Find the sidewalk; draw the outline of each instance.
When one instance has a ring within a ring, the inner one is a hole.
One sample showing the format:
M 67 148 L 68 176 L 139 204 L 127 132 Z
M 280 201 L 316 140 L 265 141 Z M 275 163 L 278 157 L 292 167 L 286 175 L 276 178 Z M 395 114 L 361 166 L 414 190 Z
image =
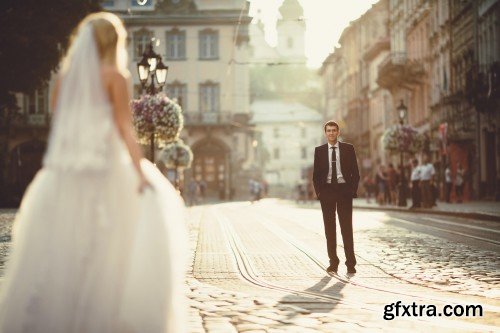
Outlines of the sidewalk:
M 378 205 L 372 198 L 368 204 L 364 198 L 357 198 L 359 199 L 354 199 L 353 206 L 359 209 L 371 209 L 397 211 L 432 214 L 454 216 L 485 220 L 500 221 L 500 202 L 486 201 L 474 201 L 462 203 L 455 203 L 437 202 L 437 206 L 432 208 L 425 208 L 409 209 L 412 204 L 411 198 L 407 200 L 407 207 L 399 207 L 395 205 Z
M 353 200 L 353 207 L 357 209 L 379 210 L 401 212 L 408 212 L 420 214 L 431 214 L 452 216 L 483 220 L 497 221 L 500 222 L 500 202 L 488 201 L 474 201 L 462 203 L 452 203 L 438 202 L 436 207 L 430 208 L 424 208 L 410 209 L 412 203 L 411 199 L 407 199 L 407 207 L 400 207 L 396 205 L 378 205 L 373 198 L 372 198 L 368 204 L 365 198 L 358 198 Z M 315 207 L 320 207 L 319 201 L 309 201 L 308 204 Z

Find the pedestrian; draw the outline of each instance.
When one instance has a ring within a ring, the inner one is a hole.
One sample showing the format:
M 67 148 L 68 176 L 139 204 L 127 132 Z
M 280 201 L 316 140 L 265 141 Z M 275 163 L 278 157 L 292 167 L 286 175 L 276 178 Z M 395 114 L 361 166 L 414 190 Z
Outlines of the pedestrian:
M 420 167 L 419 162 L 416 158 L 412 160 L 412 168 L 410 180 L 411 182 L 412 190 L 411 195 L 412 193 L 412 205 L 409 209 L 420 208 L 421 206 L 421 191 L 420 187 L 421 173 L 421 165 Z
M 460 162 L 457 163 L 457 168 L 455 178 L 455 189 L 456 199 L 457 203 L 462 203 L 463 199 L 464 178 L 465 172 Z
M 252 178 L 250 178 L 248 184 L 248 188 L 250 196 L 251 203 L 253 203 L 255 199 L 255 190 L 256 188 L 255 183 L 256 181 Z
M 430 208 L 434 205 L 432 203 L 433 197 L 432 188 L 432 184 L 435 173 L 435 169 L 433 165 L 430 161 L 429 157 L 426 153 L 423 157 L 424 161 L 423 165 L 421 167 L 420 182 L 422 197 L 422 208 Z
M 300 183 L 296 186 L 297 190 L 297 203 L 300 203 L 301 201 L 305 203 L 306 199 L 306 189 L 304 184 Z
M 188 187 L 188 201 L 190 206 L 192 206 L 198 204 L 198 198 L 200 194 L 200 191 L 198 183 L 196 180 L 192 179 L 189 184 Z
M 347 269 L 348 273 L 356 273 L 356 260 L 354 251 L 352 211 L 353 198 L 357 198 L 357 191 L 360 178 L 354 147 L 350 144 L 337 141 L 340 131 L 338 124 L 330 119 L 324 126 L 324 132 L 328 143 L 315 148 L 313 176 L 313 182 L 316 195 L 320 201 L 323 217 L 329 261 L 327 273 L 337 273 L 339 261 L 337 254 L 336 227 L 336 210 L 338 214 L 340 227 L 344 245 Z
M 451 198 L 452 180 L 451 169 L 449 164 L 448 164 L 445 169 L 445 200 L 448 204 L 449 203 L 451 202 Z
M 206 194 L 207 185 L 206 181 L 202 178 L 200 177 L 198 181 L 199 190 L 200 196 L 200 200 L 201 202 L 205 202 Z
M 262 181 L 262 186 L 263 196 L 266 197 L 268 196 L 269 189 L 269 185 L 268 183 L 265 179 L 263 180 Z
M 365 192 L 366 202 L 369 203 L 370 203 L 371 195 L 372 195 L 374 182 L 372 177 L 371 174 L 367 174 L 364 178 L 363 181 L 363 185 Z
M 50 105 L 54 112 L 47 150 L 43 160 L 43 165 L 26 192 L 15 220 L 12 248 L 2 284 L 0 299 L 0 332 L 185 332 L 186 302 L 183 295 L 184 249 L 187 240 L 182 230 L 184 207 L 180 197 L 174 188 L 153 164 L 144 159 L 134 133 L 128 91 L 130 73 L 125 60 L 127 33 L 122 21 L 114 14 L 101 12 L 88 15 L 78 26 L 55 83 Z
M 385 167 L 384 165 L 380 165 L 376 174 L 375 181 L 377 188 L 377 203 L 380 205 L 385 205 L 386 201 L 387 183 L 387 175 L 385 171 Z
M 262 186 L 260 181 L 254 181 L 254 190 L 253 190 L 255 198 L 254 196 L 254 200 L 256 201 L 259 201 L 261 199 L 262 193 Z
M 394 205 L 397 203 L 396 198 L 396 189 L 399 179 L 398 174 L 394 167 L 392 163 L 389 163 L 387 171 L 387 181 L 386 194 L 386 198 L 387 202 Z

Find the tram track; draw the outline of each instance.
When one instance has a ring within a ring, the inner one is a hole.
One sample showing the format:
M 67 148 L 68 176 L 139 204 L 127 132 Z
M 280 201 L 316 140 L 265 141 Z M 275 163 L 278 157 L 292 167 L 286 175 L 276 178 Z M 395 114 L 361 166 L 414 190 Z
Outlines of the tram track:
M 304 304 L 309 303 L 316 303 L 333 302 L 346 305 L 353 306 L 368 313 L 380 313 L 381 309 L 380 304 L 370 304 L 351 301 L 344 298 L 334 296 L 323 293 L 306 290 L 300 290 L 270 282 L 260 277 L 248 256 L 244 245 L 237 232 L 232 225 L 232 223 L 225 215 L 220 212 L 221 208 L 212 207 L 210 211 L 217 221 L 226 239 L 230 250 L 235 260 L 238 271 L 243 280 L 250 284 L 258 287 L 283 293 L 287 295 L 291 294 L 315 300 L 317 302 L 299 302 Z M 438 322 L 433 321 L 432 318 L 420 317 L 411 317 L 404 320 L 415 321 L 455 329 L 471 329 L 490 330 L 491 326 L 460 321 L 455 321 L 446 319 L 442 319 Z M 445 304 L 459 304 L 448 300 L 422 297 L 404 293 L 390 291 L 378 288 L 374 288 L 350 281 L 339 276 L 329 275 L 343 283 L 358 287 L 369 289 L 375 292 L 381 292 L 391 294 L 397 296 L 403 296 L 415 299 L 441 302 Z M 296 248 L 310 259 L 314 261 L 319 267 L 324 268 L 320 261 L 304 249 L 300 249 L 289 241 L 286 242 Z M 500 312 L 496 307 L 486 306 L 484 310 L 489 311 Z M 281 232 L 279 229 L 269 230 L 274 234 Z M 285 304 L 289 302 L 280 302 Z
M 368 311 L 379 311 L 374 307 L 369 307 L 362 303 L 358 302 L 347 302 L 341 298 L 310 291 L 298 290 L 291 288 L 278 285 L 265 280 L 258 277 L 252 264 L 245 254 L 245 250 L 241 240 L 229 221 L 214 208 L 212 213 L 216 218 L 227 240 L 232 253 L 237 265 L 238 270 L 243 279 L 252 284 L 260 287 L 295 295 L 310 298 L 314 298 L 318 300 L 331 302 L 332 301 L 348 305 L 352 305 Z
M 305 245 L 280 227 L 269 218 L 263 217 L 267 220 L 262 221 L 262 213 L 259 215 L 252 211 L 248 211 L 244 213 L 252 214 L 256 217 L 254 221 L 257 221 L 265 228 L 274 234 L 283 241 L 289 244 L 298 250 L 322 270 L 325 271 L 326 267 L 317 256 L 312 253 Z M 344 277 L 338 274 L 329 275 L 342 283 L 358 287 L 375 292 L 381 292 L 390 295 L 407 297 L 413 299 L 417 299 L 438 302 L 446 304 L 451 304 L 458 305 L 459 301 L 453 301 L 446 299 L 424 296 L 412 294 L 371 286 L 352 280 L 348 276 Z M 379 267 L 375 266 L 388 276 L 404 283 L 410 284 L 414 285 L 412 283 L 388 273 Z M 500 313 L 500 307 L 497 306 L 485 305 L 487 310 L 493 312 Z M 289 221 L 303 228 L 309 232 L 313 232 L 290 219 L 279 217 L 280 218 Z M 454 294 L 458 296 L 463 296 L 459 293 L 451 291 L 446 292 Z M 358 255 L 357 256 L 368 262 L 369 261 Z

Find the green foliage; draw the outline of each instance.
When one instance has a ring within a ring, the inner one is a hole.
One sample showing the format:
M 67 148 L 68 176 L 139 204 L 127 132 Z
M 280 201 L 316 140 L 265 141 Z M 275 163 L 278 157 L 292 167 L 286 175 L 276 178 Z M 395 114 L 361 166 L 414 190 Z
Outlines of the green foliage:
M 30 93 L 50 78 L 51 71 L 55 69 L 68 45 L 69 36 L 77 23 L 90 12 L 100 11 L 100 0 L 1 0 L 0 5 L 0 46 L 0 108 L 12 102 L 11 96 L 13 92 Z
M 256 65 L 250 68 L 250 88 L 253 99 L 284 99 L 289 101 L 298 102 L 317 110 L 321 110 L 322 92 L 321 81 L 315 70 L 309 68 L 304 65 L 295 64 L 293 65 Z

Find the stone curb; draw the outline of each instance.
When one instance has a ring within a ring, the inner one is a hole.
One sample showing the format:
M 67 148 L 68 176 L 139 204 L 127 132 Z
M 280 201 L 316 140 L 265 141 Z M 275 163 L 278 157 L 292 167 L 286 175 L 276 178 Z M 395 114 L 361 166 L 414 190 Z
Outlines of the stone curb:
M 407 213 L 426 214 L 430 214 L 447 216 L 462 217 L 479 220 L 484 220 L 491 221 L 500 222 L 500 216 L 484 213 L 466 212 L 452 211 L 448 211 L 418 208 L 414 209 L 405 208 L 389 207 L 370 207 L 357 205 L 353 205 L 353 208 L 359 209 L 374 210 L 381 211 L 379 210 L 389 211 L 402 212 Z

